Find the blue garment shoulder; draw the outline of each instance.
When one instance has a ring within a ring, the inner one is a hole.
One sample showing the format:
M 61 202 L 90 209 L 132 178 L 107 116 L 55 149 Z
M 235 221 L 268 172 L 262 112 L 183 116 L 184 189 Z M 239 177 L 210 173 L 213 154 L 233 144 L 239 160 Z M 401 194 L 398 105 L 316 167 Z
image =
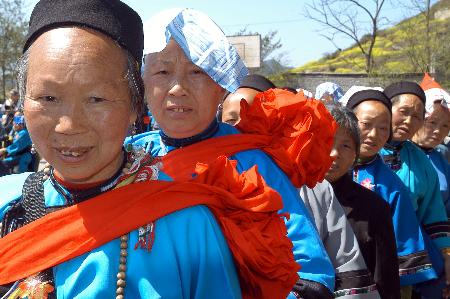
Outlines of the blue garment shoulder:
M 0 220 L 3 219 L 5 214 L 13 204 L 20 200 L 22 192 L 23 185 L 26 179 L 31 173 L 23 173 L 19 174 L 16 174 L 0 177 Z

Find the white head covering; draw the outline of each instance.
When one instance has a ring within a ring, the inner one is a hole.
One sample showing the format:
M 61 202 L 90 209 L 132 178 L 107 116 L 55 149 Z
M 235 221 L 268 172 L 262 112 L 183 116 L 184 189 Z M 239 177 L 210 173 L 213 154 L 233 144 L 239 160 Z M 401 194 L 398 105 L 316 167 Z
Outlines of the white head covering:
M 218 84 L 228 91 L 233 92 L 239 87 L 241 81 L 248 73 L 248 71 L 236 50 L 229 42 L 227 38 L 220 28 L 205 14 L 193 9 L 182 9 L 178 8 L 164 11 L 151 18 L 150 20 L 144 23 L 144 55 L 159 52 L 163 50 L 172 37 L 183 50 L 185 54 L 192 62 L 203 70 Z
M 316 87 L 315 98 L 319 100 L 327 93 L 332 96 L 335 103 L 338 103 L 344 94 L 343 90 L 342 89 L 338 84 L 331 82 L 325 82 L 320 84 Z
M 366 90 L 377 90 L 383 92 L 383 88 L 379 87 L 375 87 L 357 86 L 352 86 L 344 95 L 339 101 L 339 102 L 342 106 L 346 106 L 348 101 L 352 95 L 359 91 Z
M 440 103 L 443 107 L 449 108 L 450 102 L 450 97 L 449 93 L 444 90 L 438 82 L 426 72 L 422 81 L 420 85 L 424 91 L 426 96 L 425 108 L 426 112 L 426 116 L 430 115 L 433 112 L 435 103 Z

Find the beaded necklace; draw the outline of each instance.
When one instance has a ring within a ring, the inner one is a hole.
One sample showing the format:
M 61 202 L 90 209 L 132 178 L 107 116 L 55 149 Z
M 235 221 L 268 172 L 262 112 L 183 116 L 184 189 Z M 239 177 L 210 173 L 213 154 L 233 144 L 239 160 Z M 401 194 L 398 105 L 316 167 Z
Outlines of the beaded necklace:
M 77 200 L 82 201 L 107 191 L 129 183 L 157 179 L 159 169 L 161 165 L 149 154 L 142 148 L 138 148 L 126 153 L 127 156 L 121 170 L 116 173 L 113 177 L 101 185 L 79 192 L 89 194 L 89 196 L 81 196 L 81 194 L 73 195 L 63 189 L 54 177 L 53 168 L 48 166 L 44 169 L 45 179 L 49 178 L 56 191 L 64 197 L 69 205 L 78 203 Z M 128 253 L 128 249 L 129 233 L 120 236 L 120 251 L 119 264 L 116 279 L 116 299 L 124 299 L 126 283 L 126 276 Z M 139 237 L 135 249 L 139 246 L 150 251 L 153 244 L 154 236 L 154 223 L 145 226 L 139 229 Z M 141 230 L 143 235 L 141 237 Z

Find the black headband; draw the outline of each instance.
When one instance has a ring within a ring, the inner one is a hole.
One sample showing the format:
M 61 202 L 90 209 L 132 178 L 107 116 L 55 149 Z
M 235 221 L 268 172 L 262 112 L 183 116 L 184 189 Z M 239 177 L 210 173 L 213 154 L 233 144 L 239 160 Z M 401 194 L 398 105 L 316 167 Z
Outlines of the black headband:
M 376 101 L 381 103 L 387 107 L 389 112 L 392 113 L 392 104 L 391 102 L 383 92 L 376 90 L 363 90 L 355 93 L 350 97 L 347 103 L 347 107 L 353 110 L 353 109 L 361 103 L 365 101 Z
M 394 83 L 385 88 L 384 92 L 389 99 L 391 100 L 396 96 L 403 94 L 412 94 L 417 96 L 422 102 L 425 106 L 426 98 L 425 94 L 422 88 L 416 83 L 408 81 L 403 81 L 401 82 Z
M 249 75 L 244 78 L 239 87 L 240 88 L 249 88 L 262 92 L 266 91 L 273 88 L 276 88 L 275 84 L 268 79 L 263 76 L 259 75 Z
M 139 15 L 131 8 L 119 0 L 41 0 L 35 6 L 32 13 L 29 24 L 29 30 L 23 50 L 25 52 L 38 37 L 45 32 L 57 28 L 71 26 L 87 27 L 100 32 L 111 38 L 121 46 L 129 51 L 139 65 L 141 65 L 142 61 L 144 38 L 142 21 Z

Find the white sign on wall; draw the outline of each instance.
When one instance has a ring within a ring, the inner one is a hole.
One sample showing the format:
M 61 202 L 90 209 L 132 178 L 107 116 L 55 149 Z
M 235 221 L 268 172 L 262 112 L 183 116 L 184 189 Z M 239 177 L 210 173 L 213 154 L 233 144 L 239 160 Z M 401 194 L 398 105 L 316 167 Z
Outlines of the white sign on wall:
M 236 49 L 238 53 L 243 60 L 245 64 L 248 68 L 259 68 L 261 65 L 261 35 L 242 35 L 240 36 L 227 36 L 229 41 Z

